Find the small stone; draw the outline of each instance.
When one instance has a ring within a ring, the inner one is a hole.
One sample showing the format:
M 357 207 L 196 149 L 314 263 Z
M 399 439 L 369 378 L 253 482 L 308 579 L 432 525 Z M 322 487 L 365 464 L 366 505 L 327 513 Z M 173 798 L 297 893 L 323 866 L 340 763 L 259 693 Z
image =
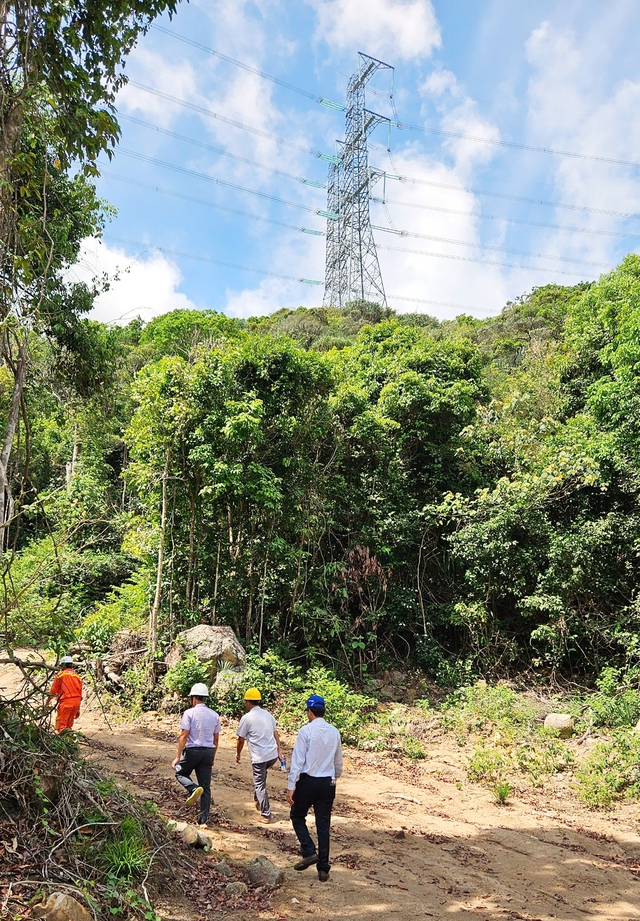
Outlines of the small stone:
M 36 906 L 33 910 L 33 914 L 44 921 L 91 921 L 91 917 L 88 911 L 75 899 L 66 893 L 58 892 L 52 894 L 44 904 Z
M 401 685 L 405 683 L 407 679 L 406 673 L 396 670 L 390 670 L 389 675 L 390 683 L 394 685 Z
M 634 728 L 634 732 L 639 733 L 640 733 L 640 719 L 635 726 Z
M 226 877 L 233 877 L 233 871 L 231 867 L 230 868 L 225 859 L 223 859 L 217 864 L 213 867 L 222 875 Z
M 300 901 L 296 898 L 295 897 L 291 899 L 291 903 L 294 904 L 300 904 Z
M 246 884 L 240 881 L 229 882 L 225 887 L 225 891 L 227 895 L 234 897 L 240 897 L 246 895 L 248 891 L 248 888 Z
M 378 690 L 384 686 L 385 682 L 384 679 L 372 678 L 369 683 L 374 690 Z
M 247 865 L 247 871 L 251 885 L 254 887 L 263 886 L 278 887 L 284 882 L 284 872 L 264 855 L 258 855 L 251 860 Z
M 572 735 L 574 727 L 574 720 L 570 715 L 558 713 L 549 713 L 544 720 L 544 727 L 556 730 L 560 738 L 568 738 Z
M 402 829 L 395 833 L 394 838 L 399 840 L 404 839 L 405 839 L 406 835 L 405 836 L 405 831 Z

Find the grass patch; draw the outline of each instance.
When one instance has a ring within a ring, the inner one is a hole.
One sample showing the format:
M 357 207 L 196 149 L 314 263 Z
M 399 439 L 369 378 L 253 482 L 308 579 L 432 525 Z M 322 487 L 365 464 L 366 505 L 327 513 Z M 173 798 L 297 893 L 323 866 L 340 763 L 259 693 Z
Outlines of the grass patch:
M 611 739 L 596 744 L 585 761 L 576 769 L 577 792 L 580 799 L 591 807 L 607 807 L 624 798 L 637 799 L 640 795 L 640 736 L 636 734 L 617 730 Z

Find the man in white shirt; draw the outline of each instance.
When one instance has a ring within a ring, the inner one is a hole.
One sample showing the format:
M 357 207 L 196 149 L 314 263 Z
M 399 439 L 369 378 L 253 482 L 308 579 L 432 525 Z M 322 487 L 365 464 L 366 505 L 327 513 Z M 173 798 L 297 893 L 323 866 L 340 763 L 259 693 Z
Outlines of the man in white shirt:
M 189 792 L 185 803 L 189 806 L 200 801 L 199 822 L 203 826 L 208 822 L 211 802 L 211 774 L 221 728 L 219 715 L 207 706 L 209 693 L 206 685 L 197 682 L 190 691 L 192 706 L 184 712 L 180 727 L 181 731 L 178 740 L 177 756 L 172 763 L 178 782 Z M 195 771 L 198 784 L 194 783 L 190 776 Z
M 318 879 L 323 882 L 328 880 L 330 868 L 329 857 L 331 813 L 335 794 L 335 780 L 342 775 L 343 765 L 340 734 L 336 728 L 325 721 L 325 700 L 318 695 L 311 695 L 306 702 L 307 712 L 309 722 L 300 729 L 292 753 L 287 794 L 287 800 L 291 806 L 290 815 L 294 830 L 300 843 L 301 860 L 293 866 L 295 870 L 302 870 L 317 863 Z M 306 817 L 310 807 L 314 809 L 318 842 L 317 850 L 307 828 Z
M 239 765 L 242 750 L 246 739 L 252 766 L 254 786 L 254 801 L 261 814 L 261 821 L 268 823 L 273 822 L 267 790 L 267 770 L 275 764 L 278 759 L 283 760 L 281 745 L 274 717 L 261 707 L 261 692 L 256 688 L 251 688 L 243 695 L 247 711 L 240 720 L 237 730 L 237 742 L 236 761 Z

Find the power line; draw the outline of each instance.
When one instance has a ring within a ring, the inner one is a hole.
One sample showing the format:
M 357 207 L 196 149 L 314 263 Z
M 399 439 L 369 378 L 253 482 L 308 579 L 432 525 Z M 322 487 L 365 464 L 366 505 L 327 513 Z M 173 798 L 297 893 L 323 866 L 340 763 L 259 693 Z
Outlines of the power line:
M 505 141 L 487 137 L 471 135 L 424 126 L 404 123 L 381 116 L 376 116 L 392 127 L 402 130 L 412 130 L 455 139 L 468 140 L 489 145 L 539 153 L 544 153 L 559 156 L 617 165 L 630 166 L 634 168 L 640 168 L 640 163 L 616 158 L 530 145 L 514 142 Z
M 160 133 L 192 145 L 235 160 L 266 171 L 292 179 L 305 185 L 320 189 L 325 189 L 327 184 L 305 178 L 266 164 L 262 164 L 251 159 L 243 157 L 226 150 L 169 130 L 129 115 L 120 114 L 119 117 Z
M 108 234 L 104 234 L 104 238 L 112 241 L 118 243 L 140 247 L 144 249 L 153 249 L 165 254 L 174 255 L 216 265 L 242 270 L 280 279 L 297 282 L 302 284 L 315 286 L 324 284 L 322 281 L 309 279 L 282 274 L 229 262 L 214 259 L 210 257 L 185 252 L 117 237 Z
M 135 246 L 145 250 L 154 250 L 169 255 L 174 255 L 216 265 L 238 269 L 284 280 L 294 281 L 305 285 L 318 286 L 322 285 L 323 281 L 291 276 L 214 259 L 209 257 L 136 241 L 120 238 L 106 233 L 102 238 L 121 244 Z M 456 309 L 486 312 L 483 308 L 476 308 L 428 299 L 397 295 L 389 295 L 390 299 L 410 302 L 452 307 Z
M 153 29 L 191 46 L 251 73 L 276 84 L 334 110 L 344 111 L 344 105 L 337 103 L 296 86 L 281 79 L 268 74 L 250 65 L 240 61 L 159 25 L 152 25 Z
M 291 224 L 248 212 L 243 210 L 237 209 L 214 202 L 190 196 L 138 180 L 116 174 L 103 169 L 100 174 L 115 180 L 144 188 L 187 201 L 214 208 L 260 221 L 265 222 L 315 236 L 323 236 L 325 232 Z
M 379 248 L 397 252 L 402 252 L 411 254 L 444 259 L 505 267 L 517 269 L 524 271 L 534 271 L 574 276 L 575 277 L 581 277 L 579 273 L 544 267 L 523 266 L 494 260 L 487 260 L 453 254 L 436 253 L 432 252 L 413 250 L 407 248 L 390 246 L 390 245 L 379 244 Z
M 230 118 L 214 111 L 152 88 L 134 81 L 130 80 L 128 84 L 158 97 L 174 103 L 197 113 L 248 132 L 260 137 L 271 140 L 308 154 L 316 158 L 332 163 L 339 162 L 338 158 L 281 137 Z
M 539 205 L 618 217 L 629 219 L 640 219 L 640 213 L 629 213 L 552 201 L 517 196 L 509 194 L 477 189 L 432 181 L 413 177 L 389 174 L 384 171 L 379 171 L 381 175 L 387 179 L 439 188 L 470 193 L 477 195 L 482 195 L 531 204 Z
M 403 237 L 409 237 L 423 239 L 448 244 L 472 247 L 532 258 L 540 258 L 564 262 L 573 262 L 597 268 L 611 268 L 610 263 L 605 263 L 589 261 L 578 258 L 508 249 L 487 244 L 413 232 L 372 224 L 373 229 L 381 232 L 390 233 Z
M 283 204 L 321 216 L 326 216 L 326 212 L 297 202 L 284 199 L 270 195 L 261 191 L 252 189 L 187 168 L 176 165 L 123 148 L 118 148 L 119 153 L 131 158 L 145 162 L 206 181 L 249 194 L 255 195 L 264 199 Z
M 384 198 L 372 197 L 371 201 L 381 204 L 396 204 L 408 207 L 463 216 L 471 216 L 485 220 L 491 220 L 557 230 L 578 233 L 584 233 L 614 237 L 640 239 L 640 233 L 600 230 L 589 228 L 583 228 L 521 219 L 490 215 L 471 210 L 455 209 L 420 203 Z
M 277 203 L 300 209 L 331 220 L 335 219 L 335 215 L 331 212 L 318 209 L 252 189 L 173 164 L 123 148 L 118 149 L 126 156 L 164 168 L 262 198 Z M 534 253 L 527 251 L 511 250 L 486 244 L 452 238 L 442 237 L 393 228 L 388 228 L 381 225 L 371 225 L 375 230 L 400 236 L 429 240 L 453 245 L 466 246 L 519 255 L 530 258 L 544 258 L 564 262 L 573 262 L 599 268 L 610 268 L 610 264 L 587 261 L 577 258 L 556 256 L 549 254 Z M 322 232 L 254 215 L 250 213 L 204 201 L 201 199 L 159 188 L 154 185 L 131 179 L 122 178 L 122 180 L 184 199 L 257 219 L 262 220 L 312 235 L 323 235 Z M 111 175 L 115 178 L 121 178 L 105 170 L 105 175 Z
M 488 137 L 472 135 L 403 122 L 385 118 L 383 119 L 391 126 L 401 130 L 411 130 L 456 139 L 468 140 L 507 148 L 566 157 L 640 168 L 640 163 L 621 159 L 558 149 L 506 141 Z M 152 25 L 153 29 L 198 49 L 296 93 L 335 110 L 344 111 L 345 106 L 331 101 L 264 72 L 252 66 L 226 55 L 200 43 L 158 25 Z M 374 91 L 375 96 L 381 94 Z

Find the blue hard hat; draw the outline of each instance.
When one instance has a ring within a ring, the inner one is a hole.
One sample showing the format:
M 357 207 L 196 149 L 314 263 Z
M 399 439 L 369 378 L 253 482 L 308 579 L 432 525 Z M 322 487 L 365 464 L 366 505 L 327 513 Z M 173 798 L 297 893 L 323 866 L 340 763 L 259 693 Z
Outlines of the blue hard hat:
M 306 703 L 306 709 L 320 707 L 325 708 L 325 701 L 323 697 L 314 694 L 309 697 Z

